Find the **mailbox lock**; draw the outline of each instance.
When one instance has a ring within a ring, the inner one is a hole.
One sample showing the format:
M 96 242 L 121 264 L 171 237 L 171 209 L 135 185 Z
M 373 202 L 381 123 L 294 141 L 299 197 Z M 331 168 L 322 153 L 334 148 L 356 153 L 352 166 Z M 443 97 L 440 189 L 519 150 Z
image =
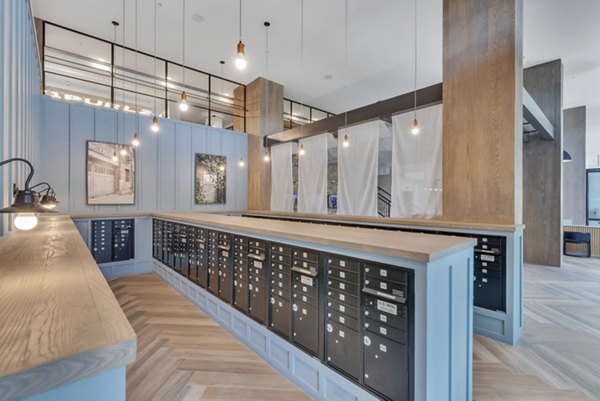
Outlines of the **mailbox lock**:
M 368 336 L 364 336 L 363 341 L 364 345 L 369 346 L 371 345 L 371 341 L 369 337 Z

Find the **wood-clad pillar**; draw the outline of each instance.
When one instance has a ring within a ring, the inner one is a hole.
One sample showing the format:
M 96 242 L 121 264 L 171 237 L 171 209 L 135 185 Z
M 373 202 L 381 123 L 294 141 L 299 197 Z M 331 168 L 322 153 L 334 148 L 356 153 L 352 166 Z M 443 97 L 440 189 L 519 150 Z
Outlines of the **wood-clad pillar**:
M 456 221 L 507 224 L 521 224 L 522 217 L 522 0 L 443 0 L 443 219 Z
M 586 110 L 586 106 L 582 106 L 564 110 L 563 115 L 563 149 L 569 153 L 573 160 L 563 164 L 563 221 L 570 224 L 581 225 L 586 225 Z
M 526 228 L 524 235 L 524 261 L 528 263 L 555 266 L 560 266 L 562 258 L 562 131 L 562 81 L 563 71 L 561 59 L 524 69 L 523 85 L 554 127 L 554 140 L 545 140 L 538 135 L 533 135 L 523 148 L 523 182 L 524 188 L 523 211 Z
M 264 161 L 265 148 L 263 146 L 263 136 L 283 131 L 283 86 L 267 79 L 259 77 L 246 86 L 246 131 L 248 135 L 248 208 L 252 210 L 270 210 L 271 184 L 271 163 Z M 243 131 L 243 127 L 236 127 L 234 121 L 234 129 Z M 239 88 L 235 91 L 244 90 Z

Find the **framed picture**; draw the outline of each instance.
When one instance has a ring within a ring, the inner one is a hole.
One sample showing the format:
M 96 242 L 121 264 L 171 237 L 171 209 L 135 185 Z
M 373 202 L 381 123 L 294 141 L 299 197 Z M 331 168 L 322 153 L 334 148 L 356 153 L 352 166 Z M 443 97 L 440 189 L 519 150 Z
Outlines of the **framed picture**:
M 205 154 L 195 154 L 195 204 L 226 204 L 226 178 L 227 160 L 226 156 L 222 156 Z
M 135 204 L 135 150 L 133 146 L 91 141 L 87 141 L 87 205 L 131 205 Z

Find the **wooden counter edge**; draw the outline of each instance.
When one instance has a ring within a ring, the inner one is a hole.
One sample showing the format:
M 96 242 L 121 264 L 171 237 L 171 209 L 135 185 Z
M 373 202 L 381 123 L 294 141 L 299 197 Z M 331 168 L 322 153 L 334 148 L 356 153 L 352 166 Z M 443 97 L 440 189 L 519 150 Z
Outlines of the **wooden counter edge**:
M 137 346 L 137 336 L 130 339 L 93 350 L 54 361 L 44 365 L 38 366 L 0 378 L 0 401 L 14 401 L 40 394 L 61 386 L 79 381 L 119 367 L 123 367 L 136 360 Z

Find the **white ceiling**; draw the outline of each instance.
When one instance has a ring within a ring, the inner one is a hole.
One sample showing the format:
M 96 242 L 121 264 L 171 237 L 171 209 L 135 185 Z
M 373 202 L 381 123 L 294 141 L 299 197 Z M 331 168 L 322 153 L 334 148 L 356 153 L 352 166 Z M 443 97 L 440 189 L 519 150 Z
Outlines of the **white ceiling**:
M 224 76 L 245 84 L 259 75 L 284 84 L 285 96 L 336 113 L 384 99 L 412 90 L 414 83 L 414 0 L 348 0 L 348 63 L 345 62 L 344 19 L 344 0 L 304 0 L 304 61 L 301 56 L 301 2 L 297 0 L 256 0 L 243 2 L 243 34 L 248 62 L 248 69 L 241 73 L 233 67 L 238 36 L 238 0 L 186 0 L 186 64 L 217 75 L 221 74 L 220 60 L 226 60 Z M 593 110 L 600 110 L 600 0 L 524 0 L 524 45 L 525 67 L 562 57 L 564 65 L 564 108 L 587 104 Z M 124 26 L 126 46 L 135 46 L 135 0 L 33 0 L 34 16 L 109 40 L 113 39 L 112 19 L 121 22 L 117 41 L 121 43 Z M 442 0 L 418 0 L 418 86 L 422 87 L 442 81 Z M 182 62 L 182 26 L 183 0 L 158 0 L 156 54 L 166 59 Z M 137 0 L 139 50 L 154 54 L 154 0 Z M 269 71 L 266 73 L 264 21 L 269 21 Z M 203 16 L 203 22 L 196 22 L 194 15 Z M 123 21 L 123 1 L 125 1 L 125 17 Z M 590 127 L 600 133 L 600 127 Z

